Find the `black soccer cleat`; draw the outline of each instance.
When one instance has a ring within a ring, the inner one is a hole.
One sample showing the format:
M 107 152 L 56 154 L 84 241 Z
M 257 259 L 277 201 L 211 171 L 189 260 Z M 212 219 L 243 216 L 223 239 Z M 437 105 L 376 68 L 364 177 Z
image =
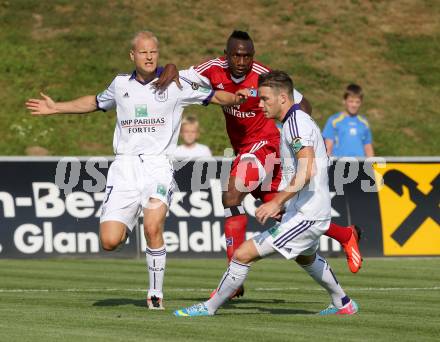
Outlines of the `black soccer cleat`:
M 148 309 L 153 310 L 164 310 L 163 301 L 163 299 L 155 296 L 151 296 L 153 297 L 147 298 L 147 303 Z

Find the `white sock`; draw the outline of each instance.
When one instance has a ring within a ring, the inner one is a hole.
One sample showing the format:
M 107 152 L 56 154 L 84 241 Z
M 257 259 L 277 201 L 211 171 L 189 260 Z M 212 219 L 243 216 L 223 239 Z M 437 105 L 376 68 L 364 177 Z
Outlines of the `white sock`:
M 227 301 L 244 282 L 250 269 L 250 265 L 241 263 L 235 260 L 231 260 L 228 269 L 224 274 L 219 284 L 216 292 L 214 296 L 210 299 L 204 303 L 208 309 L 210 314 L 214 314 L 218 309 L 222 305 Z
M 350 301 L 349 297 L 347 296 L 337 280 L 330 266 L 324 257 L 317 254 L 314 262 L 309 265 L 302 266 L 305 271 L 317 282 L 323 287 L 324 287 L 331 296 L 333 305 L 338 308 L 342 307 Z
M 148 297 L 155 296 L 159 298 L 163 298 L 163 285 L 165 269 L 166 261 L 166 252 L 165 245 L 157 249 L 146 248 L 146 256 L 147 268 L 149 276 L 149 284 Z

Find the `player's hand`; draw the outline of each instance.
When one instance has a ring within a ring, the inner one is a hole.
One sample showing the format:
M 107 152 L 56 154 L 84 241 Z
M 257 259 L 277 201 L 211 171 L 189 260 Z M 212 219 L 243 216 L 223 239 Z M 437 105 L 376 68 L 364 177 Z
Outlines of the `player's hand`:
M 236 100 L 237 104 L 241 104 L 245 102 L 250 95 L 250 91 L 248 89 L 244 88 L 242 89 L 240 89 L 235 92 Z
M 174 81 L 180 90 L 181 89 L 182 89 L 179 78 L 179 74 L 176 65 L 172 64 L 166 64 L 163 71 L 158 79 L 151 84 L 161 93 Z
M 43 93 L 40 93 L 42 99 L 28 99 L 25 104 L 28 110 L 29 109 L 30 110 L 32 115 L 48 115 L 52 114 L 57 113 L 55 102 L 48 96 Z
M 266 222 L 269 218 L 280 219 L 282 214 L 283 208 L 283 206 L 277 202 L 273 200 L 263 204 L 257 208 L 255 212 L 258 223 L 265 224 Z

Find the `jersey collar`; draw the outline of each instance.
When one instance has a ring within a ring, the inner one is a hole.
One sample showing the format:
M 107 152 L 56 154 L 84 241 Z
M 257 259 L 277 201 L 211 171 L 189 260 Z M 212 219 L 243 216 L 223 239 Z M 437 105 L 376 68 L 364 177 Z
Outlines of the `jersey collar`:
M 131 75 L 129 79 L 130 80 L 135 80 L 139 83 L 143 85 L 146 85 L 150 83 L 152 81 L 144 82 L 140 81 L 137 79 L 136 78 L 136 70 L 134 70 Z M 164 69 L 163 67 L 158 67 L 156 70 L 156 78 L 160 77 Z
M 243 82 L 245 80 L 246 76 L 246 75 L 243 76 L 239 78 L 235 78 L 231 73 L 230 77 L 231 75 L 231 80 L 235 83 L 237 84 Z
M 282 121 L 282 123 L 285 123 L 291 115 L 297 111 L 295 110 L 299 110 L 300 109 L 300 105 L 299 104 L 295 104 L 290 107 Z

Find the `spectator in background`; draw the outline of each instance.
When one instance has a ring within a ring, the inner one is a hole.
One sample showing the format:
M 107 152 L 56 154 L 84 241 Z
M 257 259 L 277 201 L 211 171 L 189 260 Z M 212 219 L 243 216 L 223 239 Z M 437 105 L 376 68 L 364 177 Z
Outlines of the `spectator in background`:
M 343 101 L 345 108 L 344 112 L 339 112 L 333 115 L 328 119 L 323 131 L 323 135 L 328 155 L 338 157 L 370 157 L 374 156 L 374 152 L 372 144 L 372 136 L 368 121 L 365 117 L 359 114 L 363 99 L 363 95 L 362 88 L 356 84 L 349 84 L 346 89 L 343 97 Z
M 183 118 L 181 126 L 181 131 L 180 133 L 183 144 L 178 146 L 175 151 L 174 155 L 176 159 L 198 158 L 203 157 L 211 157 L 212 155 L 211 151 L 208 146 L 202 144 L 196 143 L 200 135 L 199 124 L 198 119 L 193 116 L 188 116 Z

